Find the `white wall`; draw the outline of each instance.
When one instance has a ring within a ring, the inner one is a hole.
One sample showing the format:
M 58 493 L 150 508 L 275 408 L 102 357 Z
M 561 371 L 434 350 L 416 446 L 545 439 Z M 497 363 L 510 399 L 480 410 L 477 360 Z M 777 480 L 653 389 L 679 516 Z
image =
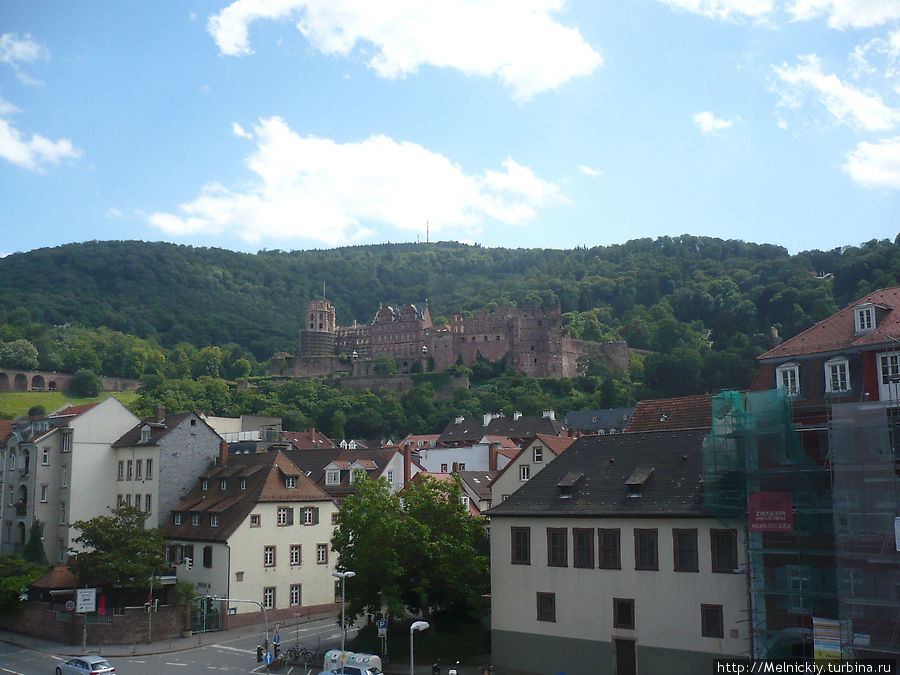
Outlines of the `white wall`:
M 420 453 L 420 464 L 429 472 L 436 473 L 441 472 L 441 464 L 447 464 L 447 472 L 451 471 L 454 463 L 465 463 L 465 471 L 489 471 L 489 446 L 478 444 L 471 446 L 456 448 L 423 448 Z
M 520 453 L 515 459 L 510 461 L 508 467 L 504 469 L 503 473 L 496 478 L 491 488 L 493 506 L 499 505 L 503 500 L 503 496 L 509 496 L 528 482 L 520 480 L 520 465 L 528 464 L 531 478 L 541 471 L 544 467 L 555 459 L 556 455 L 539 439 L 535 439 L 524 452 Z M 542 462 L 534 462 L 534 453 L 533 449 L 535 445 L 542 447 Z

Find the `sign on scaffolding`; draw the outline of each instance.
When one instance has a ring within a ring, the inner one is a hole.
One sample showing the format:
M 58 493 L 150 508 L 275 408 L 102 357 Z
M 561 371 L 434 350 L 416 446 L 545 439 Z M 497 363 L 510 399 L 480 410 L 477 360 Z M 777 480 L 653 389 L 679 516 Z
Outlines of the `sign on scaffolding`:
M 792 495 L 788 492 L 757 492 L 749 494 L 747 498 L 748 504 L 749 528 L 751 532 L 793 532 L 793 518 Z

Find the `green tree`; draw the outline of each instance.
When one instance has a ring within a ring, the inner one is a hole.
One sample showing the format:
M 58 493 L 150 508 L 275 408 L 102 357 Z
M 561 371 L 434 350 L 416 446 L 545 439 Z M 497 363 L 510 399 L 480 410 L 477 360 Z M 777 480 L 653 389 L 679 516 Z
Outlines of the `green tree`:
M 30 563 L 21 554 L 0 555 L 0 610 L 8 610 L 20 607 L 22 601 L 20 598 L 30 585 L 44 574 L 47 566 Z
M 38 351 L 30 341 L 25 339 L 19 339 L 6 343 L 0 346 L 0 362 L 4 367 L 30 369 L 37 369 L 39 364 L 39 356 Z
M 29 538 L 23 552 L 23 556 L 25 560 L 33 564 L 46 566 L 48 561 L 42 541 L 41 528 L 41 524 L 39 520 L 35 519 L 32 523 L 29 532 Z
M 331 544 L 339 555 L 341 568 L 356 571 L 349 608 L 351 617 L 379 611 L 383 602 L 391 616 L 404 617 L 406 610 L 429 617 L 436 611 L 449 610 L 461 613 L 480 607 L 480 598 L 488 590 L 489 570 L 487 536 L 481 522 L 471 517 L 462 502 L 460 484 L 425 477 L 410 483 L 404 491 L 402 502 L 383 478 L 373 482 L 363 475 L 357 481 L 357 494 L 349 496 L 343 506 Z
M 380 375 L 392 375 L 397 373 L 397 364 L 393 357 L 386 353 L 382 353 L 375 356 L 374 363 L 375 371 Z
M 101 385 L 100 378 L 92 371 L 88 369 L 79 369 L 73 376 L 70 383 L 70 387 L 72 392 L 78 395 L 88 397 L 95 397 L 99 395 Z
M 125 587 L 142 588 L 148 586 L 150 576 L 156 568 L 165 563 L 165 542 L 161 529 L 145 529 L 146 512 L 128 505 L 110 510 L 112 515 L 77 521 L 72 525 L 82 533 L 73 540 L 85 550 L 71 549 L 78 555 L 70 566 L 80 584 L 118 584 Z

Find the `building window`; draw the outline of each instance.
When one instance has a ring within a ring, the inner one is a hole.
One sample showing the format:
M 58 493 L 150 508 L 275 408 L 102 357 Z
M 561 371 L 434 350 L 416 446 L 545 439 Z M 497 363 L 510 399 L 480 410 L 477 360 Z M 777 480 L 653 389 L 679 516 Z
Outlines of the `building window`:
M 338 485 L 340 482 L 340 470 L 333 470 L 329 469 L 326 473 L 326 485 Z
M 335 511 L 337 512 L 332 512 L 331 517 L 331 521 L 332 525 L 337 525 L 339 522 L 339 512 Z
M 573 565 L 577 568 L 594 568 L 594 530 L 591 528 L 573 528 Z
M 124 480 L 124 460 L 119 460 L 118 463 L 118 469 L 117 480 Z
M 50 447 L 42 447 L 42 465 L 46 466 L 50 464 Z
M 776 384 L 777 388 L 785 391 L 788 396 L 795 396 L 799 394 L 799 366 L 795 363 L 787 363 L 776 368 Z
M 615 628 L 635 629 L 635 622 L 634 599 L 613 598 L 613 624 Z
M 213 551 L 213 547 L 210 545 L 205 545 L 203 551 L 203 566 L 206 568 L 212 568 Z
M 200 514 L 198 513 L 193 513 L 191 516 L 191 525 L 195 527 L 199 526 L 200 522 Z
M 567 528 L 547 528 L 547 540 L 548 566 L 567 566 Z
M 710 530 L 711 546 L 712 573 L 734 573 L 738 566 L 737 561 L 737 538 L 736 531 L 732 530 Z
M 67 465 L 61 465 L 61 480 L 60 487 L 64 488 L 68 487 L 68 469 Z
M 135 508 L 140 509 L 141 507 L 141 495 L 137 493 L 134 497 L 134 504 Z
M 265 587 L 263 593 L 263 605 L 265 609 L 273 609 L 275 606 L 275 587 Z
M 292 544 L 289 549 L 290 555 L 290 565 L 297 566 L 301 564 L 302 560 L 301 553 L 302 549 L 300 544 Z
M 210 526 L 213 527 L 218 527 L 219 525 L 219 515 L 217 514 L 211 514 L 210 517 Z
M 314 525 L 319 523 L 318 507 L 306 507 L 303 511 L 304 525 Z
M 286 489 L 297 489 L 297 477 L 293 476 L 285 477 L 285 485 Z
M 654 528 L 652 529 L 634 529 L 635 556 L 635 570 L 658 570 L 658 530 Z
M 46 484 L 42 484 L 40 487 L 40 501 L 45 504 L 48 500 L 48 494 L 49 486 Z
M 150 441 L 151 430 L 149 426 L 144 426 L 141 430 L 140 439 L 140 443 L 146 443 Z
M 65 524 L 67 522 L 66 519 L 66 504 L 63 500 L 61 503 L 60 501 L 60 522 Z
M 393 473 L 395 473 L 391 470 L 387 470 L 387 479 L 390 484 L 393 484 Z
M 250 519 L 250 527 L 260 527 L 261 523 L 261 516 L 258 514 L 251 514 Z
M 696 529 L 673 529 L 673 547 L 674 571 L 691 572 L 695 572 L 699 571 L 698 558 L 698 533 Z
M 126 465 L 126 479 L 130 481 L 133 480 L 133 460 L 127 460 Z
M 844 392 L 849 391 L 849 370 L 847 358 L 835 358 L 825 362 L 825 392 Z
M 246 479 L 241 478 L 239 486 L 240 490 L 245 491 L 247 488 L 247 483 Z
M 269 567 L 274 567 L 276 563 L 276 546 L 272 545 L 265 545 L 264 548 L 264 566 Z
M 206 479 L 202 479 L 201 482 L 201 490 L 203 491 L 207 491 L 208 489 L 208 480 Z
M 127 494 L 126 497 L 126 505 L 130 507 L 131 505 L 132 507 L 132 494 Z
M 715 605 L 701 604 L 701 634 L 703 637 L 720 638 L 724 638 L 724 628 L 723 605 Z
M 511 527 L 511 564 L 522 564 L 526 565 L 530 564 L 530 527 Z
M 863 333 L 872 331 L 875 327 L 875 319 L 874 306 L 868 304 L 856 307 L 854 313 L 855 325 L 855 329 L 856 333 Z
M 441 466 L 440 472 L 443 473 L 447 473 L 448 471 L 448 466 L 446 463 L 442 463 Z
M 142 459 L 137 459 L 135 465 L 135 480 L 142 480 L 143 470 L 143 463 Z
M 465 471 L 466 469 L 466 464 L 464 463 L 458 463 L 457 470 L 458 471 Z
M 145 512 L 149 514 L 150 512 L 151 514 L 151 494 L 146 494 L 145 497 Z
M 301 605 L 302 592 L 301 589 L 301 584 L 292 584 L 290 587 L 290 606 L 297 606 Z
M 116 507 L 119 508 L 124 504 L 124 497 L 121 493 L 117 495 L 116 503 Z
M 152 468 L 152 464 L 153 460 L 148 458 L 145 465 L 146 470 L 145 475 L 146 480 L 151 480 L 153 476 Z
M 555 593 L 537 592 L 537 621 L 556 622 Z
M 530 478 L 530 465 L 520 465 L 520 481 L 528 481 Z
M 799 565 L 787 565 L 786 568 L 788 589 L 789 593 L 788 602 L 788 611 L 792 613 L 806 614 L 810 609 L 807 602 L 807 597 L 809 592 L 810 578 L 810 567 Z
M 66 453 L 71 452 L 72 448 L 72 434 L 71 430 L 64 430 L 62 437 L 62 447 L 61 452 Z
M 602 529 L 598 530 L 599 555 L 599 567 L 603 569 L 621 569 L 620 540 L 620 531 L 617 527 L 616 529 Z
M 179 526 L 182 524 L 182 513 L 180 512 L 175 512 L 174 515 L 174 525 Z
M 542 463 L 543 449 L 541 445 L 535 444 L 533 447 L 533 463 Z
M 227 490 L 227 479 L 221 479 L 220 482 L 220 490 L 223 491 Z
M 293 525 L 293 508 L 287 507 L 277 507 L 277 526 L 286 526 Z
M 328 547 L 327 543 L 318 543 L 317 546 L 317 564 L 327 564 L 328 560 Z

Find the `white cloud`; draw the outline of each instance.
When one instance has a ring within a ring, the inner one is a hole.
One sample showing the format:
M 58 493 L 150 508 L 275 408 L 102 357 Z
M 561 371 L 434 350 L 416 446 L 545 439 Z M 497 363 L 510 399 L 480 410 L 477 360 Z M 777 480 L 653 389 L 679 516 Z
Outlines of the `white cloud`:
M 585 175 L 590 176 L 597 176 L 602 175 L 602 171 L 586 165 L 579 165 L 578 169 Z
M 534 217 L 536 208 L 549 203 L 565 201 L 556 184 L 537 177 L 532 171 L 509 158 L 502 163 L 503 171 L 488 170 L 479 175 L 469 175 L 446 157 L 410 142 L 399 142 L 380 134 L 359 142 L 342 144 L 329 139 L 297 135 L 280 117 L 261 120 L 254 128 L 258 148 L 245 160 L 258 179 L 234 191 L 214 182 L 206 185 L 195 200 L 180 205 L 178 214 L 157 212 L 148 217 L 151 224 L 172 235 L 230 233 L 252 243 L 264 239 L 310 239 L 331 246 L 359 240 L 371 234 L 374 227 L 384 224 L 419 232 L 427 220 L 433 232 L 447 230 L 477 232 L 484 221 L 492 220 L 519 225 Z
M 900 137 L 895 137 L 891 139 L 884 139 L 877 143 L 862 142 L 858 144 L 856 149 L 847 155 L 847 161 L 843 168 L 851 177 L 855 181 L 869 187 L 882 187 L 894 189 L 900 189 Z
M 838 122 L 849 126 L 867 131 L 884 131 L 893 128 L 900 120 L 900 111 L 885 104 L 877 93 L 867 93 L 839 79 L 835 74 L 823 74 L 820 59 L 814 54 L 798 57 L 798 65 L 790 67 L 786 64 L 774 68 L 779 79 L 787 88 L 780 91 L 782 106 L 797 108 L 803 92 L 812 92 Z
M 693 114 L 693 121 L 703 134 L 708 135 L 714 135 L 725 129 L 730 128 L 734 123 L 730 120 L 720 119 L 715 117 L 710 111 L 704 111 Z
M 795 20 L 809 20 L 825 14 L 828 18 L 828 25 L 833 28 L 840 29 L 851 27 L 857 28 L 881 25 L 889 21 L 900 19 L 900 3 L 896 0 L 794 0 L 787 10 L 793 15 Z
M 39 134 L 32 134 L 31 139 L 26 139 L 18 129 L 7 119 L 0 117 L 0 157 L 20 167 L 35 171 L 42 172 L 42 165 L 48 163 L 57 164 L 63 159 L 80 157 L 81 153 L 68 139 L 61 139 L 57 141 L 52 141 Z M 10 104 L 0 100 L 0 114 L 8 114 L 10 110 Z
M 5 33 L 0 36 L 0 62 L 10 66 L 17 77 L 24 84 L 32 86 L 42 84 L 40 81 L 23 72 L 20 67 L 21 64 L 30 64 L 48 58 L 49 54 L 45 48 L 41 45 L 28 33 L 21 37 L 17 34 Z
M 232 133 L 239 138 L 252 139 L 253 135 L 245 130 L 238 122 L 234 122 L 232 126 Z
M 112 219 L 121 218 L 123 215 L 122 211 L 117 208 L 111 207 L 106 212 L 105 216 Z
M 772 12 L 774 8 L 775 0 L 660 0 L 669 6 L 699 14 L 712 18 L 727 20 L 762 19 Z
M 410 0 L 237 0 L 219 13 L 210 17 L 207 27 L 224 55 L 241 55 L 251 53 L 248 37 L 248 24 L 261 19 L 297 21 L 297 27 L 314 47 L 324 54 L 347 56 L 359 45 L 360 53 L 374 51 L 367 65 L 381 77 L 396 78 L 415 73 L 420 66 L 427 65 L 457 69 L 468 75 L 497 78 L 512 91 L 516 100 L 525 101 L 539 93 L 557 88 L 574 77 L 589 74 L 602 64 L 602 56 L 585 42 L 577 28 L 568 28 L 553 20 L 551 14 L 560 10 L 565 0 L 445 0 L 438 2 Z

